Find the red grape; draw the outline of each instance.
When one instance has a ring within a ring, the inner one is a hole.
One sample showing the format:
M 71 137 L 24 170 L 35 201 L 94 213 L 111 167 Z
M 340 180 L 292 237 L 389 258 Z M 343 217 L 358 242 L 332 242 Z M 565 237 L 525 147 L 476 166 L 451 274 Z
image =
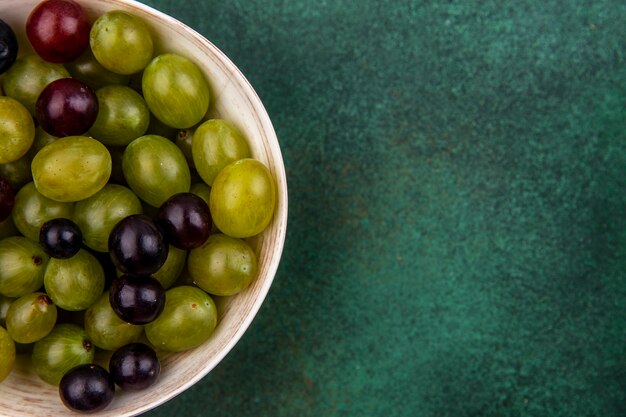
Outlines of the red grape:
M 26 22 L 26 33 L 33 48 L 44 60 L 55 63 L 62 63 L 69 62 L 79 57 L 85 50 L 89 44 L 89 35 L 91 27 L 88 17 L 82 7 L 73 0 L 48 0 L 41 3 L 33 9 Z
M 157 221 L 169 243 L 178 248 L 186 250 L 190 250 L 200 246 L 206 241 L 210 234 L 212 223 L 211 216 L 208 205 L 203 199 L 192 193 L 179 193 L 171 197 L 164 203 L 160 207 L 157 214 Z
M 63 78 L 52 82 L 45 87 L 38 99 L 36 105 L 36 117 L 44 131 L 54 136 L 62 137 L 67 136 L 81 135 L 88 131 L 95 121 L 98 113 L 98 103 L 96 94 L 90 87 L 78 80 L 70 78 Z

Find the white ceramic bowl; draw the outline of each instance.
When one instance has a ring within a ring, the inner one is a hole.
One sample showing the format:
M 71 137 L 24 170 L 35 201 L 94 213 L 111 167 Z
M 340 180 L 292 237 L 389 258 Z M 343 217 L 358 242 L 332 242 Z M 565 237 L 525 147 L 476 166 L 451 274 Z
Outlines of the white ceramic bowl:
M 281 255 L 285 238 L 287 218 L 287 190 L 285 172 L 279 145 L 267 112 L 250 84 L 232 62 L 219 50 L 202 36 L 177 20 L 147 6 L 131 0 L 78 0 L 93 20 L 99 15 L 110 10 L 124 10 L 142 19 L 151 29 L 157 48 L 156 52 L 175 52 L 193 60 L 205 74 L 212 88 L 212 116 L 231 120 L 247 136 L 254 157 L 267 165 L 277 181 L 278 199 L 274 220 L 264 232 L 250 241 L 255 248 L 259 262 L 259 275 L 249 288 L 233 297 L 216 299 L 220 320 L 212 337 L 202 346 L 184 353 L 160 355 L 162 362 L 162 371 L 157 383 L 145 391 L 130 393 L 118 389 L 114 400 L 106 409 L 93 415 L 127 416 L 136 415 L 158 406 L 191 386 L 211 371 L 234 346 L 249 326 L 260 307 L 272 283 Z M 56 416 L 72 414 L 60 401 L 57 388 L 44 383 L 29 368 L 29 358 L 23 355 L 18 358 L 15 369 L 0 385 L 0 415 L 13 417 L 24 416 Z M 0 18 L 8 23 L 16 32 L 20 46 L 20 56 L 31 52 L 25 35 L 24 24 L 31 10 L 41 0 L 0 0 Z

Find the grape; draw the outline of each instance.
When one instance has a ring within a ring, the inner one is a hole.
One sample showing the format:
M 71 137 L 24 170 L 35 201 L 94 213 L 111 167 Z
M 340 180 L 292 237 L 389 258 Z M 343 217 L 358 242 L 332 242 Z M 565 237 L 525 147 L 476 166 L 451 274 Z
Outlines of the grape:
M 103 270 L 105 278 L 105 284 L 104 286 L 105 290 L 108 290 L 113 280 L 117 278 L 119 272 L 113 263 L 110 256 L 108 252 L 100 252 L 87 248 L 86 250 L 97 259 L 101 266 Z
M 85 83 L 95 90 L 108 85 L 129 85 L 130 81 L 130 76 L 115 73 L 108 70 L 101 65 L 95 58 L 90 48 L 86 48 L 86 51 L 76 60 L 66 63 L 65 66 L 71 76 Z
M 95 364 L 84 364 L 73 368 L 64 375 L 59 384 L 59 393 L 62 401 L 66 407 L 74 411 L 85 413 L 92 413 L 103 409 L 110 404 L 113 399 L 115 391 L 115 386 L 113 380 L 108 372 L 100 366 Z
M 80 250 L 82 243 L 82 235 L 80 229 L 72 220 L 65 218 L 58 218 L 47 221 L 42 225 L 39 236 L 39 243 L 47 254 L 52 257 L 63 259 L 72 257 Z
M 17 57 L 19 46 L 14 32 L 10 26 L 7 23 L 0 19 L 0 75 L 8 70 L 15 61 Z
M 41 128 L 41 126 L 36 127 L 35 139 L 33 144 L 29 150 L 28 155 L 31 155 L 31 161 L 35 154 L 40 150 L 47 145 L 59 139 L 59 137 L 50 134 Z
M 111 357 L 109 363 L 109 369 L 112 377 L 116 384 L 125 390 L 141 390 L 147 388 L 155 383 L 160 373 L 160 363 L 155 351 L 148 346 L 142 343 L 133 343 L 122 347 L 115 352 Z
M 227 165 L 238 160 L 251 157 L 251 153 L 247 141 L 234 125 L 224 120 L 218 119 L 213 119 L 204 122 L 196 129 L 193 135 L 192 148 L 192 156 L 199 175 L 208 185 L 212 185 L 218 173 Z
M 44 130 L 53 136 L 70 136 L 83 134 L 91 128 L 98 114 L 98 100 L 96 94 L 89 86 L 78 80 L 71 78 L 63 78 L 52 82 L 45 87 L 38 98 L 35 106 L 37 119 Z
M 8 218 L 10 215 L 14 205 L 15 198 L 12 186 L 11 185 L 8 180 L 0 176 L 0 222 L 1 222 Z
M 192 152 L 193 129 L 181 129 L 176 136 L 175 141 L 176 144 L 181 150 L 186 159 L 190 169 L 196 169 L 193 161 Z
M 87 47 L 89 43 L 90 22 L 86 14 L 80 5 L 72 0 L 48 0 L 40 3 L 32 10 L 26 22 L 26 34 L 34 50 L 46 61 L 57 63 L 69 62 L 79 57 Z
M 45 222 L 57 218 L 71 218 L 72 216 L 74 205 L 70 203 L 59 202 L 46 197 L 40 193 L 32 182 L 22 187 L 16 195 L 14 207 L 12 213 L 12 217 L 16 227 L 26 237 L 34 241 L 38 241 L 41 228 Z
M 198 182 L 193 184 L 192 184 L 190 188 L 190 192 L 198 196 L 204 200 L 207 204 L 208 206 L 210 199 L 210 187 L 203 182 Z
M 8 309 L 13 301 L 15 300 L 15 298 L 7 297 L 1 294 L 0 295 L 0 327 L 5 327 L 6 325 L 6 316 Z
M 74 219 L 79 226 L 83 234 L 84 241 L 87 246 L 97 251 L 104 252 L 108 252 L 108 242 L 109 236 L 113 228 L 119 221 L 128 216 L 134 214 L 141 214 L 143 210 L 140 202 L 136 195 L 129 189 L 123 186 L 115 184 L 107 184 L 105 187 L 92 196 L 76 203 L 75 210 Z
M 151 61 L 153 54 L 153 42 L 147 26 L 137 17 L 121 11 L 111 11 L 100 16 L 93 24 L 90 34 L 90 44 L 94 56 L 103 67 L 115 73 L 129 75 L 141 71 Z
M 62 324 L 57 324 L 48 335 L 34 344 L 31 358 L 34 371 L 44 381 L 52 385 L 58 385 L 63 375 L 76 366 L 93 362 L 95 354 L 95 349 L 92 343 L 83 328 L 74 324 L 64 323 Z
M 111 85 L 103 87 L 96 91 L 99 108 L 98 115 L 90 131 L 91 135 L 106 145 L 115 146 L 124 146 L 145 133 L 149 125 L 150 117 L 149 111 L 142 96 L 127 86 Z
M 168 250 L 168 255 L 166 260 L 162 267 L 154 273 L 152 275 L 155 279 L 159 281 L 164 289 L 167 289 L 173 285 L 184 270 L 187 258 L 187 251 L 170 246 Z
M 16 228 L 13 222 L 13 220 L 11 216 L 8 217 L 8 218 L 1 222 L 0 223 L 0 240 L 9 237 L 18 235 L 19 233 Z
M 44 285 L 47 293 L 57 306 L 69 311 L 76 311 L 85 310 L 98 300 L 104 289 L 105 279 L 103 268 L 95 257 L 82 248 L 77 254 L 68 259 L 57 259 L 53 258 L 49 260 L 44 276 Z
M 40 94 L 48 84 L 57 79 L 66 78 L 70 76 L 67 70 L 60 64 L 51 63 L 44 61 L 37 55 L 30 55 L 23 58 L 19 58 L 4 75 L 3 88 L 6 96 L 11 97 L 15 99 L 25 106 L 31 115 L 35 115 L 35 104 Z
M 140 336 L 143 330 L 143 326 L 134 325 L 123 321 L 118 316 L 112 308 L 109 299 L 109 292 L 105 291 L 95 303 L 86 310 L 84 320 L 84 328 L 93 344 L 99 348 L 107 350 L 115 350 L 129 343 L 135 342 Z
M 169 198 L 159 209 L 157 213 L 157 222 L 169 243 L 178 248 L 188 250 L 201 246 L 209 236 L 212 224 L 209 208 L 205 201 L 193 194 L 189 193 L 179 193 Z
M 42 286 L 45 269 L 49 258 L 37 243 L 21 236 L 14 236 L 0 240 L 0 294 L 10 297 L 20 297 L 33 292 Z
M 158 318 L 145 326 L 145 334 L 152 345 L 158 350 L 173 351 L 177 352 L 191 349 L 200 345 L 210 337 L 217 325 L 217 311 L 214 303 L 210 296 L 199 288 L 188 286 L 173 287 L 166 291 L 166 297 L 165 308 Z
M 151 219 L 144 215 L 138 214 L 126 217 L 115 225 L 109 237 L 108 246 L 112 261 L 121 272 L 126 273 L 146 275 L 156 272 L 164 264 L 168 253 L 168 247 L 161 232 Z
M 182 152 L 174 143 L 163 137 L 155 135 L 147 135 L 136 139 L 127 146 L 122 159 L 122 169 L 129 186 L 141 199 L 154 207 L 158 207 L 174 194 L 189 191 L 191 180 L 189 168 Z
M 95 139 L 82 136 L 70 136 L 57 140 L 46 146 L 36 154 L 32 162 L 32 172 L 35 185 L 39 192 L 50 199 L 62 202 L 72 202 L 82 200 L 93 195 L 105 186 L 111 174 L 112 164 L 111 156 L 105 146 Z
M 121 319 L 129 323 L 139 325 L 146 324 L 156 319 L 163 310 L 165 299 L 165 292 L 159 281 L 148 275 L 130 275 L 126 274 L 113 281 L 110 290 L 110 300 L 111 306 Z
M 147 134 L 162 136 L 166 138 L 174 140 L 180 131 L 181 130 L 166 125 L 151 113 L 150 118 L 150 124 L 147 131 Z
M 121 185 L 126 186 L 128 185 L 123 173 L 122 166 L 122 160 L 125 147 L 107 146 L 107 148 L 111 156 L 112 160 L 112 170 L 109 184 L 114 183 Z
M 38 341 L 50 333 L 54 326 L 57 318 L 57 310 L 51 299 L 45 293 L 35 292 L 20 297 L 12 303 L 7 312 L 6 323 L 9 334 L 14 341 L 20 343 L 30 343 Z
M 142 78 L 142 89 L 145 100 L 151 112 L 160 120 L 167 125 L 179 129 L 189 128 L 201 121 L 208 109 L 209 103 L 209 86 L 203 74 L 195 63 L 179 55 L 173 54 L 165 54 L 155 57 L 145 68 Z
M 259 161 L 252 159 L 242 159 L 227 166 L 218 174 L 211 189 L 210 200 L 210 208 L 213 221 L 220 231 L 230 236 L 242 238 L 253 236 L 263 231 L 269 224 L 273 216 L 276 202 L 276 185 L 269 170 Z
M 0 123 L 0 163 L 4 164 L 16 161 L 26 155 L 35 138 L 35 126 L 32 118 L 27 109 L 18 101 L 9 97 L 0 96 L 0 115 L 2 115 L 2 123 Z
M 257 258 L 252 248 L 244 240 L 218 234 L 210 236 L 204 245 L 190 252 L 188 260 L 188 270 L 196 285 L 210 294 L 221 296 L 233 295 L 248 287 L 257 274 Z
M 8 180 L 14 190 L 18 190 L 26 184 L 32 181 L 31 164 L 32 158 L 29 151 L 24 156 L 17 160 L 9 163 L 0 164 L 0 175 Z
M 7 331 L 2 327 L 0 327 L 0 383 L 4 380 L 12 370 L 16 357 L 16 350 L 14 342 Z

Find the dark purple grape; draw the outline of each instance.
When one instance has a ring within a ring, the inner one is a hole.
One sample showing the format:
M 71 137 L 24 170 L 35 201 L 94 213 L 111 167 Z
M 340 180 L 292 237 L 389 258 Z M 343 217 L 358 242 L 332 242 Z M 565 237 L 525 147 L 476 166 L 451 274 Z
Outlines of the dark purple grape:
M 87 413 L 98 411 L 103 409 L 113 400 L 115 389 L 115 385 L 112 377 L 105 369 L 98 365 L 92 364 L 84 364 L 71 369 L 62 378 L 59 385 L 59 392 L 61 399 L 65 406 L 72 410 Z
M 198 196 L 192 193 L 180 193 L 171 197 L 164 203 L 160 207 L 157 214 L 157 222 L 169 243 L 178 248 L 186 250 L 190 250 L 199 247 L 206 241 L 210 234 L 212 225 L 210 210 L 206 202 Z
M 109 297 L 112 308 L 120 318 L 126 322 L 137 325 L 142 325 L 151 322 L 157 318 L 163 310 L 165 303 L 165 291 L 159 281 L 148 275 L 134 275 L 126 274 L 112 281 Z
M 156 353 L 153 349 L 142 343 L 132 343 L 119 348 L 111 357 L 109 363 L 109 370 L 114 381 L 119 387 L 125 390 L 142 390 L 152 385 L 157 379 L 160 373 L 160 363 Z
M 98 113 L 98 103 L 96 94 L 89 86 L 78 80 L 71 78 L 62 78 L 52 82 L 46 86 L 39 96 L 36 103 L 36 117 L 43 130 L 51 135 L 60 137 L 81 135 L 88 131 L 95 121 Z
M 72 220 L 65 218 L 55 218 L 44 223 L 40 229 L 39 240 L 40 244 L 48 255 L 55 258 L 66 259 L 75 255 L 80 249 L 82 245 L 82 234 L 80 228 Z
M 18 52 L 18 43 L 14 32 L 10 26 L 7 23 L 0 19 L 0 74 L 6 72 L 16 60 Z
M 0 177 L 0 222 L 1 222 L 8 218 L 10 215 L 14 205 L 14 192 L 12 187 L 8 180 L 3 177 Z
M 79 57 L 89 44 L 89 35 L 91 26 L 87 15 L 81 6 L 73 0 L 49 0 L 40 3 L 33 9 L 26 22 L 26 30 L 27 36 L 34 50 L 46 61 L 56 63 L 63 63 L 71 61 Z
M 112 261 L 121 272 L 128 274 L 149 275 L 157 271 L 164 263 L 168 254 L 168 247 L 160 230 L 148 216 L 139 214 L 126 217 L 117 223 L 109 235 L 108 246 Z

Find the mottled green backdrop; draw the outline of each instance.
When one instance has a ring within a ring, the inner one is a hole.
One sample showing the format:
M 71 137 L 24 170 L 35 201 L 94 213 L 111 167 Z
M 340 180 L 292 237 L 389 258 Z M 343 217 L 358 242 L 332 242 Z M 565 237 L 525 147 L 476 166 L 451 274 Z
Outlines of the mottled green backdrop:
M 239 417 L 429 416 L 626 416 L 626 2 L 619 0 L 420 1 L 398 0 L 227 0 L 142 0 L 203 33 L 238 65 L 264 101 L 280 140 L 289 181 L 289 230 L 282 263 L 267 299 L 248 332 L 223 362 L 196 386 L 147 415 Z

